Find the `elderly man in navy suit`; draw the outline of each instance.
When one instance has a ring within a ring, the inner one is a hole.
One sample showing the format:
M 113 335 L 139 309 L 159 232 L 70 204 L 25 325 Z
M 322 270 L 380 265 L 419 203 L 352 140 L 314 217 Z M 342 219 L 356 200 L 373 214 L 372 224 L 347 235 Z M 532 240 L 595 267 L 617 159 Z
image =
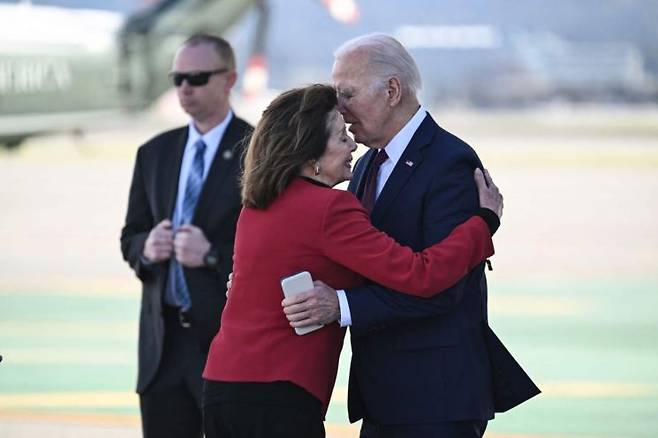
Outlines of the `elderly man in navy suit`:
M 540 392 L 492 332 L 487 323 L 487 287 L 483 262 L 451 289 L 430 299 L 414 299 L 372 283 L 355 289 L 337 291 L 318 282 L 312 291 L 284 301 L 284 310 L 293 326 L 337 322 L 351 328 L 352 359 L 348 395 L 349 421 L 363 420 L 361 438 L 481 437 L 494 413 L 505 411 Z M 332 77 L 338 96 L 340 110 L 357 142 L 365 144 L 371 149 L 358 161 L 349 187 L 371 212 L 372 223 L 402 244 L 421 250 L 445 238 L 454 227 L 472 215 L 478 209 L 478 196 L 473 177 L 474 169 L 482 165 L 476 153 L 465 142 L 438 126 L 415 96 L 422 80 L 414 60 L 398 41 L 388 35 L 372 34 L 346 42 L 336 51 Z
M 177 50 L 171 75 L 182 108 L 192 117 L 188 125 L 158 135 L 138 149 L 125 223 L 121 236 L 122 255 L 142 282 L 142 300 L 139 336 L 139 366 L 137 388 L 139 395 L 144 438 L 193 438 L 202 436 L 202 372 L 211 340 L 218 331 L 221 311 L 225 303 L 225 281 L 231 268 L 237 218 L 241 207 L 238 178 L 244 139 L 251 131 L 251 126 L 233 114 L 229 99 L 231 90 L 236 81 L 235 60 L 232 48 L 227 41 L 213 35 L 201 34 L 190 38 Z

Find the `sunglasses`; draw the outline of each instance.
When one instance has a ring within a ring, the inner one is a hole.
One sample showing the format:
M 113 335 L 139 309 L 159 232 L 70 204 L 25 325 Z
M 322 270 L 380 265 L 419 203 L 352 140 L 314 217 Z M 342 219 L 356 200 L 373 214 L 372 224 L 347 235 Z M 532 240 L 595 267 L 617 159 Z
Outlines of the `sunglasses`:
M 191 73 L 187 73 L 171 72 L 169 75 L 173 82 L 176 87 L 180 87 L 182 85 L 183 81 L 187 81 L 188 85 L 195 87 L 202 86 L 206 85 L 212 75 L 221 74 L 228 72 L 231 69 L 227 68 L 218 69 L 209 71 L 202 71 Z

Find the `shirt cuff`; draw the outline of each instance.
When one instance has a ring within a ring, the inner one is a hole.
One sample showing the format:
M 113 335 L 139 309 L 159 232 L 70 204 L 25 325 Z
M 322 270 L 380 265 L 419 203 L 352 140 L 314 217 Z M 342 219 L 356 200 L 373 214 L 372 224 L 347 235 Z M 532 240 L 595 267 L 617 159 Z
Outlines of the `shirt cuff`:
M 345 290 L 337 290 L 336 292 L 338 297 L 340 309 L 340 320 L 339 322 L 341 327 L 346 327 L 351 326 L 352 322 L 351 317 L 351 313 L 349 308 L 349 304 L 346 295 Z

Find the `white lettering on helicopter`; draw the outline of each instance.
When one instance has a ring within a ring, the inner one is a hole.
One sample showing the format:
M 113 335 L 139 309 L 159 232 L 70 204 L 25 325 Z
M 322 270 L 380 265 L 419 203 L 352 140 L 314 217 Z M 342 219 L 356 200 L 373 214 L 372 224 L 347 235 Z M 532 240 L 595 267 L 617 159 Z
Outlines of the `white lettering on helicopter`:
M 64 60 L 48 59 L 0 59 L 0 95 L 17 94 L 31 94 L 37 92 L 44 92 L 63 91 L 67 90 L 71 87 L 72 77 L 70 66 Z

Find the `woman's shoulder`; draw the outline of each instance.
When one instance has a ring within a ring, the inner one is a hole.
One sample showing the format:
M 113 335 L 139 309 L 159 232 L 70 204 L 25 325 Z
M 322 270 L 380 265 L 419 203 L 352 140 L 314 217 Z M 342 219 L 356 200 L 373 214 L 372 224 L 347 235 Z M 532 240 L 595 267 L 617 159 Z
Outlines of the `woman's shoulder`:
M 291 186 L 292 191 L 302 195 L 311 203 L 328 206 L 335 202 L 344 203 L 351 205 L 355 204 L 360 205 L 359 201 L 357 199 L 351 192 L 339 189 L 332 188 L 305 178 L 297 178 Z
M 288 217 L 292 214 L 301 218 L 305 224 L 315 224 L 317 232 L 323 235 L 334 233 L 336 229 L 342 229 L 348 224 L 364 221 L 369 221 L 368 216 L 359 200 L 350 192 L 319 185 L 314 182 L 298 178 L 290 186 L 275 208 L 278 214 L 284 214 Z
M 276 204 L 278 208 L 288 211 L 303 211 L 307 218 L 315 217 L 323 222 L 333 220 L 350 212 L 355 212 L 363 209 L 361 204 L 355 196 L 350 192 L 343 190 L 333 188 L 300 178 L 296 178 Z

